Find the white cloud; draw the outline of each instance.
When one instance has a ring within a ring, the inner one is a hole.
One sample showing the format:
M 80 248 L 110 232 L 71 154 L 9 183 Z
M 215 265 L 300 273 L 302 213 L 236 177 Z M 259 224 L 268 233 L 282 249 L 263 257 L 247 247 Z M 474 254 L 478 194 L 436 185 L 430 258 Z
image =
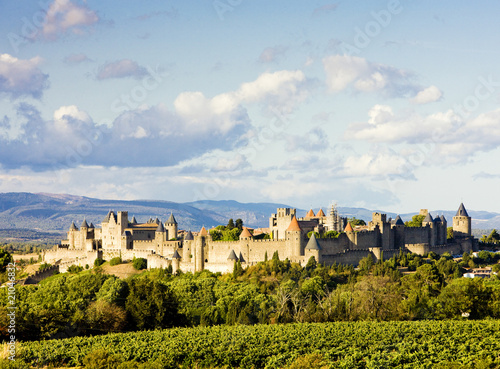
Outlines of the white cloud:
M 67 64 L 73 65 L 82 63 L 90 61 L 90 60 L 87 55 L 86 55 L 83 53 L 79 53 L 75 54 L 71 54 L 64 58 L 64 62 Z
M 402 97 L 415 94 L 419 88 L 416 84 L 412 82 L 413 74 L 409 72 L 389 66 L 381 64 L 372 63 L 361 57 L 341 55 L 336 55 L 323 58 L 323 64 L 326 75 L 326 82 L 331 92 L 339 92 L 349 87 L 357 91 L 366 92 L 374 92 L 379 91 L 391 97 Z
M 391 107 L 383 105 L 375 105 L 368 113 L 369 118 L 367 123 L 350 124 L 347 128 L 344 134 L 345 139 L 363 140 L 370 142 L 396 143 L 403 142 L 407 142 L 412 143 L 430 140 L 434 137 L 441 137 L 461 123 L 461 119 L 454 112 L 450 110 L 444 113 L 436 113 L 423 117 L 415 113 L 396 116 Z
M 341 170 L 339 171 L 338 176 L 351 177 L 373 177 L 400 176 L 405 175 L 405 173 L 409 168 L 405 159 L 395 153 L 389 153 L 373 153 L 347 157 Z
M 97 75 L 97 79 L 102 80 L 107 79 L 120 78 L 124 78 L 131 77 L 140 79 L 148 74 L 146 68 L 140 66 L 135 62 L 131 60 L 127 59 L 123 59 L 116 61 L 107 63 L 101 66 Z
M 410 100 L 412 103 L 417 104 L 425 104 L 438 101 L 442 98 L 442 93 L 435 85 L 429 87 L 418 92 L 416 96 Z
M 237 90 L 220 94 L 210 98 L 199 92 L 183 92 L 175 99 L 172 110 L 163 104 L 126 111 L 119 115 L 110 126 L 97 125 L 88 114 L 75 105 L 63 106 L 55 110 L 51 120 L 43 119 L 38 110 L 29 104 L 23 103 L 17 107 L 17 114 L 23 122 L 18 137 L 0 136 L 0 164 L 7 168 L 31 167 L 40 170 L 49 170 L 54 167 L 74 167 L 82 165 L 93 165 L 125 167 L 148 167 L 171 166 L 188 159 L 199 157 L 214 150 L 231 151 L 238 147 L 245 147 L 253 129 L 244 104 L 257 103 L 281 109 L 285 107 L 291 109 L 307 95 L 307 88 L 301 88 L 306 81 L 302 72 L 281 71 L 262 75 L 252 82 L 242 84 Z M 211 165 L 214 169 L 231 168 L 231 161 Z M 235 165 L 241 166 L 245 162 L 239 161 Z
M 96 13 L 85 5 L 76 4 L 76 3 L 69 0 L 55 0 L 50 6 L 47 11 L 44 24 L 42 29 L 42 33 L 45 38 L 51 40 L 55 40 L 62 34 L 69 32 L 76 34 L 82 34 L 86 27 L 90 26 L 98 22 L 99 18 Z
M 369 117 L 368 122 L 364 123 L 350 124 L 344 133 L 344 139 L 364 141 L 372 143 L 401 144 L 407 144 L 405 155 L 413 155 L 418 145 L 431 145 L 432 149 L 424 153 L 426 163 L 433 164 L 450 164 L 463 163 L 472 159 L 476 153 L 490 151 L 500 147 L 500 109 L 481 114 L 472 119 L 464 120 L 452 110 L 422 116 L 414 112 L 396 115 L 390 107 L 376 104 L 368 113 Z
M 238 90 L 217 95 L 212 98 L 206 98 L 202 92 L 185 92 L 180 94 L 174 102 L 175 112 L 182 117 L 190 129 L 207 131 L 215 129 L 222 132 L 226 132 L 235 126 L 242 123 L 242 119 L 246 119 L 246 113 L 241 104 L 263 102 L 281 110 L 291 111 L 297 104 L 306 98 L 308 91 L 304 86 L 307 82 L 304 74 L 300 71 L 279 71 L 274 73 L 265 73 L 259 76 L 255 81 L 243 83 Z
M 39 56 L 28 60 L 19 59 L 8 54 L 0 54 L 0 93 L 4 93 L 15 99 L 20 96 L 31 96 L 36 98 L 40 97 L 44 89 L 48 88 L 48 75 L 42 73 L 42 72 L 38 67 L 42 60 Z

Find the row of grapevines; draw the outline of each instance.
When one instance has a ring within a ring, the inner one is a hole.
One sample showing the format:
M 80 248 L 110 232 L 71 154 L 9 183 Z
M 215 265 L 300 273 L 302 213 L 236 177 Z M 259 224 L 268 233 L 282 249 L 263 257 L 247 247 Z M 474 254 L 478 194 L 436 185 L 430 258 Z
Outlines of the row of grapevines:
M 24 360 L 33 364 L 81 365 L 83 357 L 93 350 L 106 349 L 112 354 L 119 354 L 126 360 L 142 362 L 159 360 L 166 368 L 195 367 L 281 368 L 290 364 L 298 357 L 311 353 L 318 353 L 334 367 L 347 368 L 382 368 L 393 367 L 416 368 L 434 368 L 439 364 L 445 366 L 460 365 L 464 367 L 475 367 L 479 361 L 493 367 L 500 366 L 500 325 L 498 321 L 430 321 L 408 322 L 352 322 L 242 326 L 225 326 L 171 329 L 159 331 L 148 331 L 35 342 L 22 343 L 22 356 Z

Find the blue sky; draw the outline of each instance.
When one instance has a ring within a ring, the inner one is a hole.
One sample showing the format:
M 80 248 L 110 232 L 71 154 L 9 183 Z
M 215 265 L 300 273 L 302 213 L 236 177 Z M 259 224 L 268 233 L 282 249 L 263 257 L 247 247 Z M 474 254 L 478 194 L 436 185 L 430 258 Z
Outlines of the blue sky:
M 237 0 L 191 1 L 72 1 L 68 0 L 10 1 L 0 0 L 0 190 L 63 193 L 113 199 L 159 199 L 183 202 L 205 199 L 233 199 L 243 202 L 280 202 L 303 208 L 324 208 L 334 201 L 343 206 L 377 208 L 401 213 L 428 209 L 455 209 L 462 200 L 469 209 L 500 211 L 496 197 L 500 180 L 500 83 L 498 2 L 437 1 L 259 1 Z

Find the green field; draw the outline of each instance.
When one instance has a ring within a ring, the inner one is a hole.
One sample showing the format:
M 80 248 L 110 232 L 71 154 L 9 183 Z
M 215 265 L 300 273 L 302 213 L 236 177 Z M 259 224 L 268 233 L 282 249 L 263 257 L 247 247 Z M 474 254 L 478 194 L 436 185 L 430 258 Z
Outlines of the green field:
M 103 348 L 113 355 L 118 354 L 123 361 L 156 362 L 165 368 L 206 368 L 210 367 L 253 368 L 285 368 L 306 355 L 314 353 L 321 355 L 324 367 L 339 368 L 500 368 L 500 320 L 477 321 L 366 322 L 311 323 L 281 325 L 227 326 L 184 328 L 103 335 L 92 337 L 77 337 L 69 339 L 29 342 L 21 344 L 22 358 L 27 362 L 38 365 L 74 366 L 83 364 L 83 358 L 90 352 Z

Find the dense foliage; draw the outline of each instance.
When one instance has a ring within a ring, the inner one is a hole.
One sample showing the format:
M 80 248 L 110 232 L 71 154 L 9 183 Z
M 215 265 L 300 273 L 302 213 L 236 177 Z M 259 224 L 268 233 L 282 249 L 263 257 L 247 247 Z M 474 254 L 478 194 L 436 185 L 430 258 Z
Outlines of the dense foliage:
M 84 365 L 88 368 L 96 368 L 95 363 L 99 362 L 109 368 L 116 368 L 120 362 L 128 368 L 137 368 L 137 362 L 148 362 L 156 368 L 284 368 L 397 368 L 496 368 L 500 366 L 500 326 L 498 321 L 423 321 L 419 322 L 363 322 L 303 323 L 283 325 L 227 326 L 214 327 L 182 328 L 100 336 L 22 343 L 22 360 L 39 365 Z
M 497 276 L 487 279 L 473 279 L 461 278 L 465 266 L 498 265 L 500 253 L 480 252 L 476 257 L 465 253 L 461 261 L 454 261 L 450 254 L 439 255 L 431 252 L 426 258 L 403 252 L 387 260 L 375 262 L 371 257 L 362 259 L 358 268 L 342 265 L 322 266 L 312 257 L 305 266 L 279 259 L 278 253 L 274 253 L 271 259 L 245 269 L 236 262 L 233 273 L 224 275 L 208 272 L 171 274 L 171 269 L 157 269 L 123 280 L 103 273 L 102 268 L 83 271 L 79 268 L 49 278 L 37 286 L 16 286 L 18 306 L 16 317 L 20 340 L 32 340 L 150 329 L 240 324 L 246 325 L 301 322 L 419 320 L 500 318 L 500 280 Z M 5 332 L 7 291 L 0 288 L 0 331 Z

